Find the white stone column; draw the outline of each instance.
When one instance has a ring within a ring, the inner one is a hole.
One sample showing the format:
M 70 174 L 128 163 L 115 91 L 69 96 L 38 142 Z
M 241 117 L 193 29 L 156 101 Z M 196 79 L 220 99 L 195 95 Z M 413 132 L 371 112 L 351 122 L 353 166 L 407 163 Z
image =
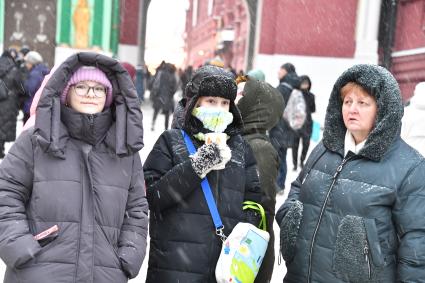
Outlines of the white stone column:
M 356 59 L 369 63 L 377 64 L 378 60 L 378 37 L 381 7 L 381 0 L 359 0 L 358 3 L 357 15 L 356 30 L 356 42 L 355 59 Z

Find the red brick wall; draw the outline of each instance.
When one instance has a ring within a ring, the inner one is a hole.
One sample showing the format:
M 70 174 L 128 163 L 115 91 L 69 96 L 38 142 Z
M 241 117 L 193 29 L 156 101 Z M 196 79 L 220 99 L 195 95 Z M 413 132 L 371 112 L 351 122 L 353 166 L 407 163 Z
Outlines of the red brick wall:
M 419 48 L 421 47 L 425 47 L 425 1 L 420 0 L 418 1 L 403 1 L 399 4 L 397 12 L 396 35 L 394 45 L 394 51 L 398 51 L 402 50 Z
M 412 49 L 423 48 L 425 47 L 425 1 L 421 0 L 412 0 L 408 1 L 400 1 L 397 10 L 397 19 L 394 44 L 394 51 L 403 51 Z M 393 58 L 392 71 L 399 83 L 402 94 L 404 100 L 408 100 L 412 95 L 416 84 L 422 81 L 425 81 L 425 53 L 419 54 Z
M 357 5 L 358 0 L 313 0 L 305 1 L 283 0 L 263 0 L 262 23 L 260 35 L 260 48 L 259 52 L 265 54 L 283 54 L 317 56 L 342 57 L 353 57 L 355 49 L 355 32 Z
M 125 0 L 120 2 L 120 43 L 122 44 L 137 45 L 139 18 L 138 14 L 139 12 L 139 0 Z

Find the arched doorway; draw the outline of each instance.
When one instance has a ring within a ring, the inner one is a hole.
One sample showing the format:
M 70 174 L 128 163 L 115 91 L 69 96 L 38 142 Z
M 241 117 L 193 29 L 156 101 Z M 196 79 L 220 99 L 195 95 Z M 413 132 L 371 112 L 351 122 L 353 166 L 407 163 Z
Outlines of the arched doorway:
M 257 11 L 259 10 L 260 0 L 244 0 L 248 11 L 248 38 L 246 44 L 246 50 L 245 54 L 246 58 L 245 71 L 251 69 L 252 69 L 255 54 L 255 50 L 257 38 L 257 32 L 258 18 Z M 152 0 L 140 0 L 139 8 L 140 10 L 139 40 L 138 41 L 140 45 L 138 51 L 138 63 L 143 66 L 145 62 L 145 47 L 146 37 L 147 15 L 149 6 Z

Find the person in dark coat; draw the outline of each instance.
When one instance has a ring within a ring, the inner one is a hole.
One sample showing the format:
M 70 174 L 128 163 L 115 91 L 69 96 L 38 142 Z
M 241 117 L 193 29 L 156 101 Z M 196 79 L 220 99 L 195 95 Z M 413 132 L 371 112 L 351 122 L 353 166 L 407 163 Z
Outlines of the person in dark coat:
M 323 139 L 312 152 L 299 176 L 292 184 L 288 198 L 278 211 L 276 217 L 281 229 L 281 251 L 287 267 L 287 273 L 283 282 L 423 282 L 425 275 L 425 158 L 400 138 L 400 132 L 403 107 L 399 86 L 391 73 L 382 67 L 373 65 L 355 65 L 344 72 L 337 80 L 330 96 L 326 114 Z
M 301 82 L 300 89 L 302 92 L 306 106 L 306 117 L 305 121 L 303 125 L 300 129 L 296 131 L 296 135 L 294 137 L 294 143 L 292 149 L 293 169 L 297 171 L 298 159 L 298 151 L 300 140 L 301 138 L 302 144 L 302 150 L 300 158 L 300 163 L 301 169 L 304 165 L 304 162 L 310 145 L 310 141 L 312 133 L 313 125 L 312 115 L 311 114 L 315 112 L 316 108 L 315 103 L 315 98 L 314 94 L 310 92 L 311 86 L 311 81 L 309 77 L 305 75 L 299 77 Z
M 285 186 L 287 171 L 286 157 L 287 149 L 293 147 L 296 133 L 290 126 L 288 122 L 281 117 L 278 124 L 270 130 L 269 135 L 272 143 L 279 155 L 280 161 L 279 172 L 277 180 L 277 193 L 282 195 Z M 283 97 L 285 105 L 287 104 L 293 89 L 299 89 L 300 83 L 300 79 L 296 73 L 294 65 L 290 63 L 286 63 L 281 66 L 278 74 L 280 82 L 277 88 Z
M 19 103 L 20 97 L 24 96 L 25 91 L 22 84 L 21 75 L 15 63 L 13 58 L 8 51 L 4 51 L 0 58 L 0 78 L 7 88 L 6 93 L 7 98 L 0 100 L 0 159 L 4 158 L 5 154 L 4 149 L 5 142 L 11 142 L 16 140 L 16 132 L 17 118 L 19 111 Z
M 43 64 L 43 58 L 38 52 L 34 51 L 29 51 L 25 56 L 25 64 L 28 71 L 27 77 L 24 83 L 26 93 L 27 97 L 24 103 L 23 112 L 24 112 L 24 116 L 23 120 L 24 124 L 29 119 L 30 115 L 30 109 L 34 96 L 41 84 L 43 80 L 45 75 L 49 74 L 49 70 L 46 65 Z
M 152 93 L 151 97 L 152 99 L 154 111 L 152 122 L 151 130 L 153 131 L 155 127 L 156 118 L 160 111 L 165 115 L 165 130 L 167 130 L 169 126 L 169 116 L 173 113 L 174 109 L 174 101 L 173 97 L 177 89 L 177 82 L 175 74 L 176 70 L 175 66 L 169 63 L 164 63 L 161 68 L 157 71 L 153 85 L 151 93 Z
M 185 89 L 187 84 L 191 79 L 193 74 L 193 66 L 188 66 L 183 72 L 180 77 L 182 90 L 184 92 Z
M 142 164 L 138 152 L 143 146 L 142 114 L 140 110 L 135 88 L 124 68 L 114 59 L 99 54 L 86 52 L 73 55 L 60 65 L 48 80 L 38 104 L 35 125 L 22 133 L 0 165 L 0 256 L 7 266 L 3 282 L 30 282 L 34 283 L 51 282 L 110 282 L 123 283 L 137 275 L 145 255 L 148 219 L 148 206 L 145 194 Z M 40 238 L 34 236 L 44 232 L 47 236 Z
M 251 149 L 241 136 L 242 120 L 234 101 L 236 96 L 236 85 L 233 75 L 221 68 L 209 66 L 198 70 L 186 87 L 186 91 L 193 92 L 193 96 L 186 103 L 184 121 L 182 127 L 197 148 L 197 152 L 190 157 L 180 128 L 164 131 L 149 154 L 144 165 L 144 169 L 150 213 L 150 252 L 146 283 L 159 282 L 163 283 L 172 282 L 215 282 L 215 268 L 221 249 L 222 242 L 220 237 L 216 235 L 216 230 L 201 187 L 202 178 L 207 176 L 217 207 L 224 225 L 224 233 L 228 236 L 236 224 L 241 221 L 258 224 L 258 218 L 242 209 L 244 200 L 251 200 L 260 204 L 262 195 L 260 188 L 256 163 Z M 216 143 L 204 144 L 206 133 L 223 131 L 228 137 L 227 143 Z M 217 122 L 212 124 L 206 116 Z
M 267 231 L 269 232 L 270 238 L 265 256 L 258 273 L 255 282 L 262 283 L 270 282 L 273 272 L 275 255 L 274 254 L 274 236 L 273 225 L 275 213 L 276 195 L 276 191 L 275 184 L 278 172 L 279 164 L 279 159 L 278 154 L 272 145 L 266 132 L 276 125 L 283 113 L 283 109 L 284 105 L 282 96 L 276 89 L 267 83 L 252 79 L 248 76 L 247 80 L 243 88 L 242 95 L 237 105 L 240 110 L 244 124 L 242 135 L 252 148 L 258 167 L 260 184 L 264 194 L 262 202 L 266 213 L 267 225 Z

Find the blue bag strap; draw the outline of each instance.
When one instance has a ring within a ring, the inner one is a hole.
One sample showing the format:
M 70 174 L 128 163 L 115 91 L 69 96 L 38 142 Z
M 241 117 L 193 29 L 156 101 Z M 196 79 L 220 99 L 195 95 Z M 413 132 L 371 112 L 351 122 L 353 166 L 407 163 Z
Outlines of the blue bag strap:
M 227 238 L 224 234 L 224 225 L 223 225 L 212 193 L 207 177 L 204 177 L 201 182 L 201 186 L 213 221 L 216 229 L 216 233 L 223 241 Z M 190 138 L 185 132 L 184 130 L 181 130 L 186 146 L 188 150 L 191 155 L 196 153 L 196 149 L 192 142 Z

